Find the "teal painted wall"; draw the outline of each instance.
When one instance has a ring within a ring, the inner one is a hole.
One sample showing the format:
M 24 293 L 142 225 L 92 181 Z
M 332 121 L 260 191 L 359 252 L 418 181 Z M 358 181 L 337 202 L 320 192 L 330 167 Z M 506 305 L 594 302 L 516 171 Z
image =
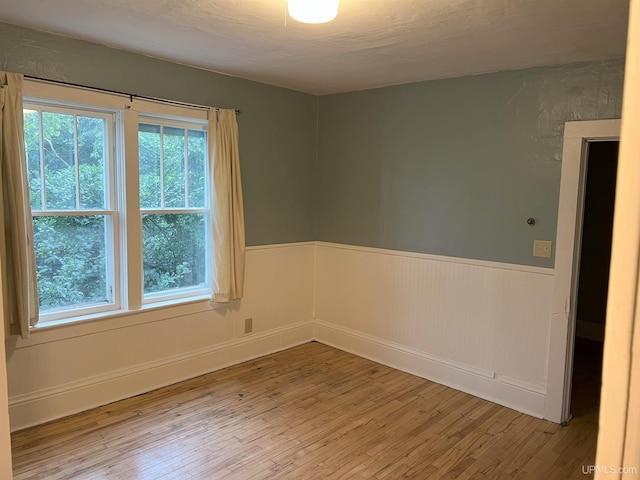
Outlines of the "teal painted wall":
M 620 118 L 624 64 L 621 60 L 540 68 L 426 82 L 319 97 L 319 143 L 316 184 L 316 238 L 325 241 L 527 265 L 552 267 L 555 260 L 533 258 L 533 239 L 555 240 L 564 125 L 565 121 Z M 535 217 L 538 223 L 532 227 L 525 222 L 528 217 Z
M 240 109 L 240 144 L 248 245 L 317 240 L 529 265 L 553 266 L 553 259 L 536 259 L 531 255 L 533 239 L 555 240 L 564 121 L 615 118 L 620 117 L 624 63 L 620 60 L 540 68 L 410 84 L 365 91 L 319 97 L 181 65 L 73 39 L 0 23 L 0 69 L 51 79 L 198 104 Z M 535 217 L 538 223 L 533 228 L 526 224 L 527 217 Z
M 241 164 L 245 207 L 246 236 L 248 245 L 270 244 L 314 240 L 312 190 L 316 144 L 317 97 L 281 88 L 185 66 L 65 37 L 0 23 L 0 70 L 12 71 L 43 78 L 191 103 L 244 110 L 239 119 Z

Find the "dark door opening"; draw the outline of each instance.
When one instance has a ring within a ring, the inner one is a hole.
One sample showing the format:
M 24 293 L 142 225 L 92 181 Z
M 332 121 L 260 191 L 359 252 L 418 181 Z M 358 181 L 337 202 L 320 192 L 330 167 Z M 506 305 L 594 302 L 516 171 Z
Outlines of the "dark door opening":
M 602 141 L 588 143 L 587 162 L 580 256 L 576 320 L 576 335 L 574 345 L 571 408 L 572 417 L 592 417 L 596 423 L 599 409 L 602 372 L 602 361 L 611 250 L 618 153 L 619 141 Z

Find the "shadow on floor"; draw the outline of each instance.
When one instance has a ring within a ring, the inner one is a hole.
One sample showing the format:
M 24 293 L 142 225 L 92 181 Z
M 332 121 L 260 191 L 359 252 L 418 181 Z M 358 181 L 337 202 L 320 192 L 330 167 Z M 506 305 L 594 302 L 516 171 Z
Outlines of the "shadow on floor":
M 583 417 L 593 420 L 597 425 L 600 402 L 600 393 L 602 374 L 603 343 L 597 341 L 576 337 L 575 342 L 572 384 L 571 413 L 574 418 Z

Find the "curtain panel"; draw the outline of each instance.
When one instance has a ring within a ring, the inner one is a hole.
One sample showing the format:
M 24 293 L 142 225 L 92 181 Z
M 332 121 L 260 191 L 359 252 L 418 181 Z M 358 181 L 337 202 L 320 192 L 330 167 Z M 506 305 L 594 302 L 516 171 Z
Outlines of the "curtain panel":
M 209 113 L 209 158 L 210 184 L 213 189 L 211 215 L 212 241 L 212 301 L 219 303 L 227 303 L 232 300 L 241 298 L 243 294 L 245 255 L 245 238 L 243 204 L 240 169 L 238 138 L 238 128 L 235 110 L 210 108 Z
M 19 335 L 26 339 L 29 335 L 30 327 L 35 326 L 39 318 L 32 222 L 24 144 L 22 89 L 23 78 L 20 74 L 0 72 L 0 186 L 2 202 L 0 225 L 0 255 L 2 267 L 2 279 L 3 311 L 5 335 Z

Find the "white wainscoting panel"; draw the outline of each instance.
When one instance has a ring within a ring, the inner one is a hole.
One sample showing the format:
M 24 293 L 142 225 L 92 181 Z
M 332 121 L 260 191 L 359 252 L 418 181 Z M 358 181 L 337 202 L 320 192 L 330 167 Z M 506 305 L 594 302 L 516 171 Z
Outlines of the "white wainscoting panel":
M 342 245 L 318 242 L 316 254 L 315 336 L 317 340 L 390 365 L 539 417 L 544 415 L 553 269 L 549 269 Z
M 245 297 L 241 300 L 223 308 L 212 308 L 207 301 L 124 314 L 111 318 L 36 330 L 28 341 L 11 337 L 7 342 L 7 365 L 11 427 L 16 430 L 108 403 L 312 340 L 314 261 L 314 243 L 301 243 L 248 248 L 246 258 Z M 253 333 L 244 335 L 244 318 L 253 317 Z
M 6 343 L 11 428 L 16 430 L 98 406 L 309 341 L 313 339 L 539 417 L 544 415 L 550 319 L 550 304 L 553 270 L 547 269 L 318 242 L 251 247 L 247 250 L 245 298 L 226 307 L 213 307 L 206 301 L 126 313 L 109 318 L 38 329 L 28 341 L 12 337 Z M 243 321 L 253 317 L 253 333 L 245 335 Z

